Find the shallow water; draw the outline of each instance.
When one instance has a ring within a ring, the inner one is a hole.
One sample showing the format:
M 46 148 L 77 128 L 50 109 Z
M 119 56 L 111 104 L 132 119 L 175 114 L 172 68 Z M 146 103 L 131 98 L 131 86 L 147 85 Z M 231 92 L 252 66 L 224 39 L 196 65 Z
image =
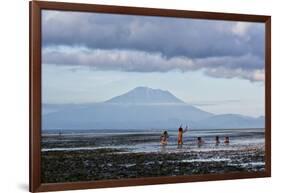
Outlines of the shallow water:
M 73 131 L 59 134 L 55 132 L 48 132 L 47 134 L 43 134 L 42 139 L 42 151 L 68 151 L 93 150 L 103 148 L 108 148 L 121 149 L 125 152 L 166 152 L 203 151 L 226 150 L 237 150 L 247 148 L 260 148 L 264 146 L 264 129 L 228 129 L 222 130 L 192 130 L 184 133 L 184 143 L 180 149 L 177 145 L 177 132 L 170 131 L 169 134 L 168 145 L 163 146 L 159 143 L 161 132 L 150 132 L 146 131 L 132 132 L 112 132 L 104 133 L 92 131 L 83 132 L 79 131 Z M 204 141 L 204 144 L 200 146 L 197 145 L 197 137 L 201 137 Z M 224 136 L 229 136 L 230 140 L 230 144 L 224 144 Z M 215 136 L 220 136 L 220 144 L 216 145 L 215 142 Z

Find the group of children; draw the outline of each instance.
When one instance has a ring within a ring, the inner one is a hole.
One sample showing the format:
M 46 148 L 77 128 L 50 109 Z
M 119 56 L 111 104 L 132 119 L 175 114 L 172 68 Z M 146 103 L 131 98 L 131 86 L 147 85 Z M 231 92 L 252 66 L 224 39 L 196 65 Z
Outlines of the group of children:
M 183 144 L 183 133 L 187 132 L 188 128 L 187 125 L 185 129 L 184 129 L 180 126 L 178 130 L 178 138 L 177 143 L 178 141 L 178 145 L 180 148 Z M 160 144 L 163 145 L 167 145 L 169 136 L 167 131 L 164 131 L 160 138 Z M 197 142 L 198 146 L 200 146 L 204 144 L 204 140 L 201 137 L 197 137 Z M 220 141 L 219 136 L 216 136 L 215 139 L 215 144 L 218 145 L 220 144 Z M 229 138 L 230 137 L 226 136 L 224 142 L 225 144 L 229 144 L 230 143 Z

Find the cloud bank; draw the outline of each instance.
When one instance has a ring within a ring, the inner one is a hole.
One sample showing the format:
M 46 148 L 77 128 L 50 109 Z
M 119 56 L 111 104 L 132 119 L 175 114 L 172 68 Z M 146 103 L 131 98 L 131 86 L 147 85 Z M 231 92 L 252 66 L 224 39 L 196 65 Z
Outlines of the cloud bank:
M 71 12 L 43 11 L 42 23 L 43 63 L 47 64 L 88 66 L 92 69 L 103 70 L 115 70 L 131 72 L 167 72 L 173 70 L 179 70 L 183 72 L 202 69 L 208 76 L 219 78 L 232 78 L 236 77 L 253 81 L 264 81 L 264 25 L 257 23 L 234 22 L 171 18 L 155 17 L 145 17 L 121 15 L 85 13 Z

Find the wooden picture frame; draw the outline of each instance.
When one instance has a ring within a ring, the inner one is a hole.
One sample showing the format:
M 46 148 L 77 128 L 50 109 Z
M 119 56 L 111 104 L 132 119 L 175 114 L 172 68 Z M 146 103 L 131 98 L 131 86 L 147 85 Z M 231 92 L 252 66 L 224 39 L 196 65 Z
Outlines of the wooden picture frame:
M 29 1 L 30 9 L 30 148 L 30 192 L 53 191 L 70 190 L 96 188 L 116 187 L 159 184 L 191 182 L 202 181 L 223 180 L 249 178 L 271 177 L 271 17 L 262 15 L 249 15 L 243 14 L 221 13 L 191 11 L 147 8 L 133 7 L 113 6 L 86 4 L 67 3 L 57 2 Z M 155 16 L 181 18 L 189 18 L 215 20 L 235 21 L 258 22 L 265 24 L 265 101 L 265 171 L 259 172 L 243 172 L 219 174 L 210 174 L 186 176 L 144 177 L 146 178 L 134 178 L 118 180 L 107 180 L 80 182 L 54 183 L 41 183 L 41 118 L 42 108 L 41 110 L 42 90 L 41 63 L 42 59 L 41 52 L 42 39 L 41 28 L 41 11 L 43 10 L 77 11 L 82 12 L 111 13 L 114 14 L 123 14 L 145 16 Z

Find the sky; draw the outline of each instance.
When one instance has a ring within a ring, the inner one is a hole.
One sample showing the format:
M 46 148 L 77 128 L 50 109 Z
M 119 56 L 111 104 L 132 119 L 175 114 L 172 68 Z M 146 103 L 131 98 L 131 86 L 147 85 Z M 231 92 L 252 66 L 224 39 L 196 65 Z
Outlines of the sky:
M 60 11 L 51 11 L 43 10 L 42 15 L 42 100 L 43 104 L 86 103 L 101 102 L 127 92 L 132 89 L 139 86 L 168 90 L 177 97 L 189 104 L 216 114 L 234 113 L 252 116 L 264 116 L 264 43 L 265 27 L 263 23 L 236 22 L 213 20 L 185 19 L 176 18 L 88 13 Z

